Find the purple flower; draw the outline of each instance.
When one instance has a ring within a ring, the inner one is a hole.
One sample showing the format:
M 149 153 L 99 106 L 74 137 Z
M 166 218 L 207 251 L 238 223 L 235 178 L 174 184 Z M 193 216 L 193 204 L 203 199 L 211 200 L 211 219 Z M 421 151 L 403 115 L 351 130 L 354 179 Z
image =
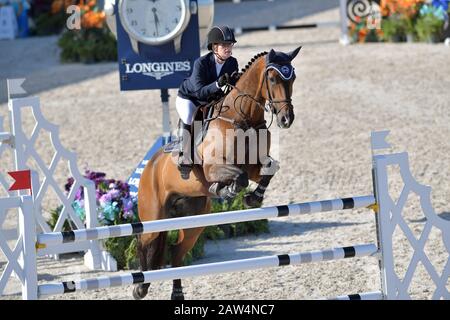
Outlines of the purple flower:
M 101 172 L 95 172 L 87 170 L 85 172 L 85 177 L 90 180 L 94 180 L 103 179 L 106 175 L 105 173 Z
M 64 187 L 66 192 L 69 193 L 72 186 L 74 182 L 74 178 L 70 177 L 72 178 L 68 178 L 67 183 Z
M 113 200 L 114 199 L 115 199 L 119 197 L 120 195 L 120 191 L 116 189 L 113 189 L 108 192 Z
M 102 205 L 106 204 L 112 201 L 112 198 L 110 193 L 106 193 L 101 196 L 99 200 Z
M 84 198 L 84 190 L 81 186 L 77 191 L 75 197 L 76 200 L 80 200 Z
M 133 206 L 133 202 L 131 198 L 123 198 L 122 200 L 123 204 L 123 208 L 125 212 L 129 212 L 130 210 L 132 213 Z
M 133 218 L 134 214 L 133 211 L 124 211 L 123 216 L 123 218 L 128 219 L 129 219 Z
M 97 206 L 97 213 L 99 221 L 104 225 L 126 223 L 134 220 L 136 216 L 137 203 L 135 198 L 130 197 L 129 190 L 129 184 L 120 180 L 110 179 L 106 179 L 106 174 L 101 172 L 95 172 L 87 170 L 85 172 L 85 178 L 95 182 Z M 74 201 L 71 205 L 78 215 L 83 221 L 85 217 L 84 188 L 80 187 L 76 192 Z M 74 178 L 69 178 L 65 187 L 66 192 L 70 192 L 74 185 Z

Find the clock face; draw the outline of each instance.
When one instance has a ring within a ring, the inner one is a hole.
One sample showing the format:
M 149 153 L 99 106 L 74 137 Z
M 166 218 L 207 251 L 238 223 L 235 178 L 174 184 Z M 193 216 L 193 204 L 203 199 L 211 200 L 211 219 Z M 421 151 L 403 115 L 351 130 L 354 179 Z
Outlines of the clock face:
M 120 16 L 122 24 L 127 32 L 134 38 L 141 42 L 149 44 L 160 44 L 169 41 L 182 32 L 188 21 L 189 16 L 186 4 L 186 0 L 122 0 L 120 4 Z

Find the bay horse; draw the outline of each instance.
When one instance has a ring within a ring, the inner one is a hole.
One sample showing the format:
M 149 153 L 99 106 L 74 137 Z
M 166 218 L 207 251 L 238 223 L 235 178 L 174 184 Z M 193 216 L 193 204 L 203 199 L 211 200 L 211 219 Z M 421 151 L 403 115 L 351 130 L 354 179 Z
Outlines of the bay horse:
M 233 88 L 220 102 L 215 104 L 211 117 L 207 120 L 210 126 L 198 146 L 196 151 L 201 163 L 195 163 L 188 180 L 183 180 L 177 167 L 176 154 L 164 152 L 162 148 L 147 163 L 141 176 L 138 192 L 138 210 L 140 222 L 198 214 L 206 214 L 211 212 L 211 197 L 231 199 L 240 191 L 248 186 L 249 180 L 259 183 L 255 190 L 246 194 L 244 200 L 247 207 L 255 207 L 262 203 L 264 193 L 278 167 L 277 162 L 270 157 L 270 137 L 264 117 L 266 111 L 276 115 L 277 125 L 281 128 L 289 128 L 294 120 L 294 115 L 291 97 L 295 78 L 294 68 L 291 63 L 301 49 L 300 47 L 288 53 L 273 51 L 256 54 L 238 76 L 238 80 Z M 165 265 L 165 251 L 167 231 L 138 235 L 137 253 L 142 271 L 160 269 Z M 171 267 L 180 267 L 187 252 L 193 247 L 205 227 L 178 230 L 178 243 L 171 247 Z M 227 134 L 231 129 L 232 133 L 241 130 L 261 130 L 266 129 L 267 143 L 257 137 L 256 144 L 245 143 L 244 151 L 235 149 L 236 136 Z M 133 294 L 134 299 L 142 299 L 147 294 L 150 283 L 134 285 Z M 181 283 L 181 279 L 174 279 L 171 299 L 184 299 Z M 256 147 L 260 157 L 254 162 L 248 161 L 250 149 Z M 238 163 L 236 159 L 243 156 L 245 152 L 245 160 Z M 214 147 L 212 152 L 205 152 Z

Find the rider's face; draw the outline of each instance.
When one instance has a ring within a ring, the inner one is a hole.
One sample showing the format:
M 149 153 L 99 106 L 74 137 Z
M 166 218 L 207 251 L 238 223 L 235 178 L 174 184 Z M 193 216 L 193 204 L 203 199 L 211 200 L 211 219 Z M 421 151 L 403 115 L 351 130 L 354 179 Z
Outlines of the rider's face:
M 219 54 L 219 56 L 225 59 L 228 59 L 232 54 L 232 50 L 234 43 L 221 43 L 215 45 L 215 52 Z

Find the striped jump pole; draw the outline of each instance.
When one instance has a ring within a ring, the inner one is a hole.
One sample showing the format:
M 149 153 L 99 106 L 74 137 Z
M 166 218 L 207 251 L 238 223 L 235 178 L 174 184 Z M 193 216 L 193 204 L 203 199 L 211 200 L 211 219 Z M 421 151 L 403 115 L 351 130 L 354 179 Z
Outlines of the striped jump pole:
M 37 248 L 44 248 L 52 245 L 89 240 L 95 240 L 149 233 L 216 225 L 249 221 L 303 214 L 369 207 L 375 205 L 375 199 L 373 195 L 368 196 L 362 196 L 293 204 L 237 211 L 230 211 L 226 212 L 183 217 L 111 226 L 106 226 L 88 229 L 82 229 L 64 232 L 55 232 L 39 234 L 37 237 Z
M 98 289 L 142 283 L 147 283 L 151 282 L 209 275 L 214 274 L 244 271 L 263 268 L 302 264 L 314 262 L 337 260 L 341 259 L 376 255 L 378 251 L 376 244 L 365 244 L 346 247 L 341 247 L 332 249 L 291 254 L 276 255 L 256 258 L 236 260 L 198 265 L 157 270 L 132 273 L 109 277 L 102 277 L 90 279 L 49 284 L 38 285 L 38 295 L 48 295 L 61 294 L 94 289 Z
M 340 22 L 320 22 L 316 23 L 305 23 L 301 24 L 283 25 L 270 25 L 266 26 L 248 27 L 236 27 L 232 30 L 238 35 L 248 32 L 261 31 L 274 31 L 279 30 L 302 29 L 319 28 L 326 27 L 335 27 L 340 25 Z
M 326 299 L 329 300 L 383 300 L 383 295 L 381 291 L 374 291 L 372 292 L 368 292 L 355 294 L 338 296 L 331 299 Z

